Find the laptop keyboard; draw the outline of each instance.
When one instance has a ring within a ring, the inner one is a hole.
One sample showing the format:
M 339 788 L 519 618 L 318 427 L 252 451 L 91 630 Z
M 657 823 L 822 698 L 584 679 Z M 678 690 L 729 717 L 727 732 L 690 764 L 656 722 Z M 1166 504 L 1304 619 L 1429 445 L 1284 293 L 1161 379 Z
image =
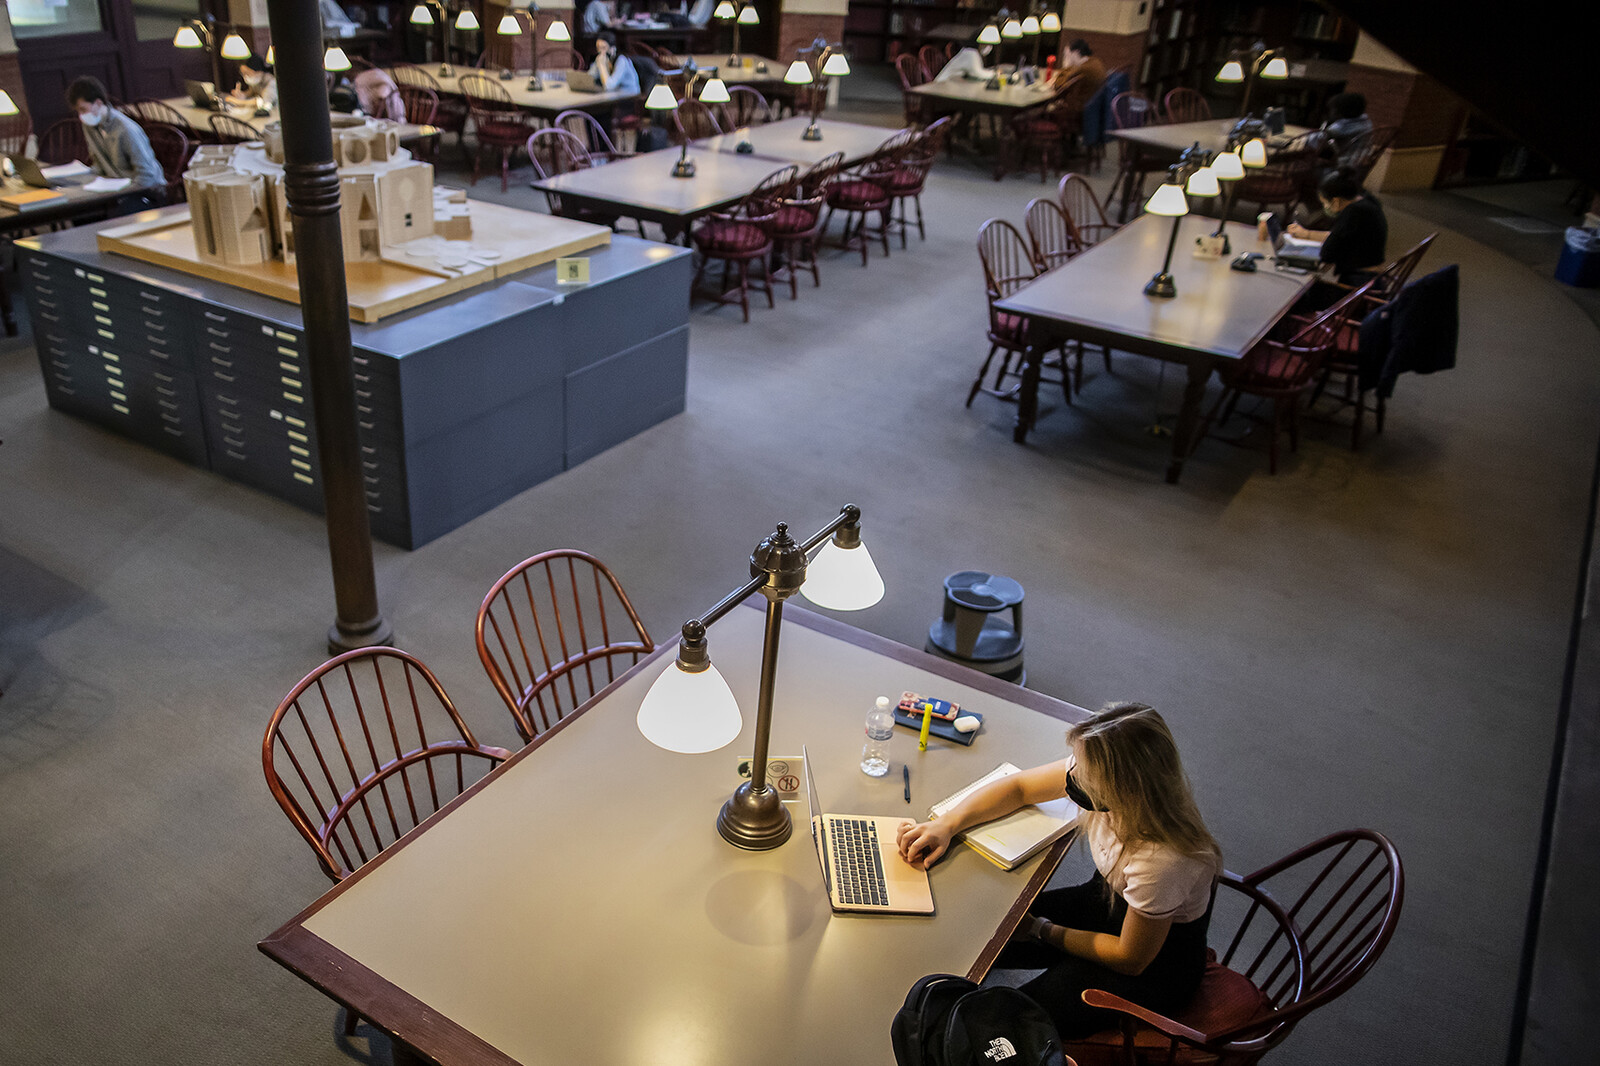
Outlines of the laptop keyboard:
M 829 832 L 837 892 L 841 902 L 846 904 L 888 906 L 888 895 L 875 823 L 870 819 L 830 818 Z

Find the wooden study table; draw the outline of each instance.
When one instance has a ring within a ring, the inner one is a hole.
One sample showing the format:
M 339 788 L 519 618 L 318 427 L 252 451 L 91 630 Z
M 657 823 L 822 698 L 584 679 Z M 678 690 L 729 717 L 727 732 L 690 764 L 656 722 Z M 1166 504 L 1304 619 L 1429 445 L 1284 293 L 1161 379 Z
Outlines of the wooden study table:
M 198 106 L 187 96 L 165 98 L 161 102 L 174 109 L 193 130 L 204 137 L 213 135 L 208 118 L 220 112 Z M 437 135 L 440 131 L 437 127 L 406 122 L 396 123 L 398 138 L 401 143 L 411 143 L 426 137 Z M 278 108 L 274 107 L 265 115 L 244 112 L 243 109 L 226 111 L 229 116 L 238 118 L 259 130 L 268 123 L 279 120 L 281 116 Z
M 639 99 L 639 94 L 620 92 L 577 92 L 569 89 L 561 77 L 553 77 L 561 71 L 541 71 L 542 90 L 530 90 L 531 71 L 519 71 L 510 79 L 500 79 L 498 69 L 488 68 L 483 69 L 457 68 L 457 74 L 445 76 L 432 72 L 443 94 L 464 96 L 460 88 L 460 78 L 475 74 L 487 77 L 505 89 L 517 107 L 548 119 L 563 111 L 576 109 L 591 112 L 607 112 L 624 102 Z
M 740 64 L 736 66 L 728 64 L 729 53 L 710 54 L 698 53 L 690 57 L 698 70 L 714 69 L 727 86 L 744 85 L 764 90 L 774 87 L 781 89 L 788 88 L 783 80 L 788 68 L 788 64 L 777 60 L 749 53 L 739 53 Z
M 1196 259 L 1191 253 L 1195 237 L 1213 231 L 1216 221 L 1191 214 L 1182 218 L 1171 267 L 1178 295 L 1170 299 L 1144 295 L 1143 286 L 1161 268 L 1173 224 L 1167 217 L 1143 215 L 1087 251 L 1031 281 L 995 305 L 998 309 L 1029 318 L 1031 351 L 1024 364 L 1014 439 L 1022 444 L 1036 416 L 1040 358 L 1065 339 L 1097 344 L 1187 366 L 1187 383 L 1177 421 L 1166 481 L 1176 483 L 1193 444 L 1208 380 L 1216 366 L 1242 358 L 1282 318 L 1314 280 L 1314 275 L 1275 271 L 1271 259 L 1259 260 L 1256 273 L 1230 270 L 1230 259 Z M 1270 255 L 1270 246 L 1258 240 L 1253 228 L 1232 223 L 1228 228 L 1234 255 L 1253 250 Z
M 914 87 L 911 91 L 933 102 L 935 109 L 977 115 L 988 115 L 997 120 L 999 128 L 993 175 L 999 181 L 1005 174 L 1008 155 L 1007 140 L 1011 135 L 1011 120 L 1026 110 L 1046 104 L 1061 94 L 1052 88 L 1047 78 L 1032 85 L 1014 83 L 990 89 L 987 81 L 962 79 L 930 82 Z
M 688 154 L 697 169 L 693 178 L 676 178 L 671 173 L 679 151 L 656 151 L 591 168 L 548 177 L 532 183 L 533 188 L 554 193 L 602 213 L 654 222 L 662 226 L 670 242 L 684 233 L 697 217 L 739 200 L 782 164 L 775 159 L 705 149 L 692 145 Z
M 1065 840 L 1009 873 L 960 844 L 931 872 L 937 914 L 931 917 L 832 915 L 809 832 L 805 799 L 789 806 L 796 825 L 790 841 L 767 852 L 741 852 L 720 838 L 713 823 L 737 783 L 736 764 L 751 752 L 763 622 L 762 611 L 741 606 L 710 629 L 711 655 L 745 710 L 744 733 L 725 749 L 692 757 L 656 749 L 638 732 L 634 717 L 646 691 L 677 650 L 675 639 L 410 835 L 349 877 L 261 943 L 262 952 L 441 1065 L 576 1063 L 621 1066 L 650 1062 L 719 1066 L 890 1063 L 889 1023 L 910 985 L 927 972 L 984 973 L 1066 849 Z M 821 799 L 829 812 L 925 817 L 930 806 L 1006 761 L 1029 766 L 1063 756 L 1065 726 L 1087 712 L 791 606 L 785 609 L 772 723 L 772 755 L 796 755 L 807 745 Z M 860 773 L 861 721 L 876 696 L 908 689 L 951 699 L 985 716 L 971 748 L 934 738 L 920 754 L 913 731 L 896 729 L 889 776 L 873 780 Z M 912 803 L 905 803 L 899 763 L 909 763 Z
M 1124 168 L 1118 222 L 1125 221 L 1142 190 L 1142 172 L 1150 167 L 1175 163 L 1184 151 L 1197 144 L 1201 150 L 1217 154 L 1227 149 L 1229 136 L 1239 118 L 1209 119 L 1186 123 L 1151 125 L 1133 128 L 1108 130 L 1108 135 L 1122 142 L 1122 151 L 1133 155 Z M 1269 138 L 1269 152 L 1275 143 L 1282 143 L 1310 130 L 1305 127 L 1287 125 L 1283 134 Z
M 797 163 L 804 169 L 839 151 L 844 151 L 844 165 L 852 165 L 873 155 L 882 143 L 897 132 L 886 128 L 823 118 L 818 123 L 823 135 L 822 140 L 808 141 L 801 138 L 810 121 L 809 117 L 797 116 L 791 118 L 748 128 L 748 140 L 753 148 L 749 156 L 786 163 Z M 728 133 L 694 142 L 696 148 L 721 153 L 735 153 L 742 138 L 735 133 Z

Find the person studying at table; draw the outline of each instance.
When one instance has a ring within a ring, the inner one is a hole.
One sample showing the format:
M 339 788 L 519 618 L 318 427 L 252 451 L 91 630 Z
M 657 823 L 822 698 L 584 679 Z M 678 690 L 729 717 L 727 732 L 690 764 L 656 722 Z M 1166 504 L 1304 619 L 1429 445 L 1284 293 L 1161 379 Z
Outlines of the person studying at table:
M 641 91 L 638 74 L 630 59 L 616 50 L 616 37 L 610 30 L 602 30 L 595 39 L 596 57 L 588 71 L 603 87 L 606 92 L 622 92 L 637 94 Z
M 274 76 L 263 58 L 253 53 L 240 61 L 239 71 L 240 79 L 228 96 L 227 101 L 232 104 L 254 104 L 258 110 L 269 111 L 277 105 L 278 92 Z
M 104 85 L 94 76 L 81 76 L 69 84 L 65 95 L 68 103 L 83 125 L 92 169 L 105 178 L 128 178 L 133 189 L 139 190 L 139 196 L 126 198 L 126 203 L 119 202 L 119 209 L 135 210 L 163 202 L 164 175 L 144 131 L 138 124 L 111 105 Z
M 1222 869 L 1220 849 L 1197 808 L 1172 735 L 1158 711 L 1141 703 L 1116 701 L 1067 730 L 1068 757 L 1001 779 L 977 790 L 940 819 L 902 826 L 897 838 L 902 858 L 925 869 L 941 859 L 958 833 L 1031 804 L 1067 796 L 1083 810 L 1078 822 L 1095 864 L 1096 874 L 1082 885 L 1043 892 L 996 963 L 997 968 L 1045 970 L 1019 987 L 1049 1013 L 1062 1038 L 1074 1039 L 1116 1026 L 1116 1015 L 1084 1005 L 1079 994 L 1089 988 L 1105 990 L 1168 1016 L 1184 1007 L 1197 990 L 1206 962 L 1206 939 L 1214 881 Z
M 582 20 L 582 32 L 588 36 L 594 36 L 611 25 L 613 21 L 609 4 L 604 0 L 589 0 L 583 11 Z

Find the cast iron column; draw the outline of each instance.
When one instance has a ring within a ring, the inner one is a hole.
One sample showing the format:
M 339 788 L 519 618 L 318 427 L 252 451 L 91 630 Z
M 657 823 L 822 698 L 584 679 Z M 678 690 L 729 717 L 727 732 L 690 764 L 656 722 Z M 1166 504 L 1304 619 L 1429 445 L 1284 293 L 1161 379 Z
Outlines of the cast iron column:
M 333 157 L 319 7 L 311 0 L 267 0 L 274 45 L 283 139 L 286 198 L 293 226 L 304 331 L 310 370 L 336 605 L 336 621 L 327 634 L 330 653 L 389 643 L 391 632 L 378 607 L 369 523 L 357 434 L 346 282 L 339 221 L 340 183 Z

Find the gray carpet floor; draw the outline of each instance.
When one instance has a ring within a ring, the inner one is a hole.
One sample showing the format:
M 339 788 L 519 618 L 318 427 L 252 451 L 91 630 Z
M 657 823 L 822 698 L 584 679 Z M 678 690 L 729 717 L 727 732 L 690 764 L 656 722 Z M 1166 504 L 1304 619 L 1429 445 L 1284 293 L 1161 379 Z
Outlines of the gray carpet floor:
M 693 307 L 688 411 L 532 490 L 416 552 L 377 547 L 379 594 L 398 641 L 434 667 L 483 741 L 510 745 L 515 735 L 472 651 L 473 612 L 491 582 L 519 559 L 547 547 L 581 546 L 611 563 L 659 640 L 742 578 L 749 548 L 780 519 L 808 530 L 853 500 L 889 589 L 883 602 L 848 621 L 920 647 L 947 572 L 976 567 L 1014 576 L 1026 586 L 1029 686 L 1082 705 L 1133 697 L 1159 706 L 1177 731 L 1202 806 L 1233 870 L 1251 870 L 1328 831 L 1362 824 L 1390 834 L 1406 862 L 1407 900 L 1397 937 L 1371 976 L 1292 1035 L 1275 1061 L 1488 1064 L 1503 1060 L 1600 412 L 1595 325 L 1553 280 L 1482 242 L 1445 229 L 1423 267 L 1462 264 L 1463 332 L 1458 370 L 1401 381 L 1386 433 L 1353 454 L 1342 424 L 1308 424 L 1299 453 L 1269 478 L 1263 450 L 1206 441 L 1176 488 L 1161 482 L 1167 442 L 1145 430 L 1175 408 L 1182 381 L 1124 353 L 1108 374 L 1094 359 L 1074 407 L 1051 395 L 1027 447 L 1010 442 L 1011 407 L 987 397 L 961 404 L 987 345 L 975 229 L 989 215 L 1019 220 L 1037 179 L 990 180 L 973 162 L 940 161 L 925 197 L 930 233 L 887 258 L 826 257 L 822 286 L 740 323 L 736 308 Z M 320 660 L 333 597 L 318 518 L 48 409 L 27 332 L 0 348 L 0 1053 L 16 1063 L 306 1064 L 388 1060 L 383 1039 L 342 1040 L 333 1004 L 256 952 L 255 943 L 328 887 L 267 792 L 260 773 L 260 732 L 281 694 Z M 1391 207 L 1391 246 L 1403 248 L 1434 227 L 1418 213 Z M 535 194 L 515 186 L 505 199 L 533 205 Z

